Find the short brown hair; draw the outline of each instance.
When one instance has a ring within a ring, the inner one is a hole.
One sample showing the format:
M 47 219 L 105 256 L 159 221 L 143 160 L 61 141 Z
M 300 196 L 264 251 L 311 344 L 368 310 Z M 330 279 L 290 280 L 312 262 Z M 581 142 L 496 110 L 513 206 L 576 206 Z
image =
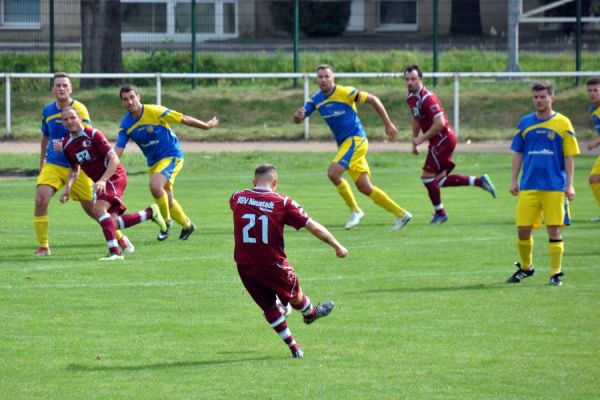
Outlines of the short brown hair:
M 258 166 L 255 170 L 254 175 L 255 173 L 255 178 L 264 177 L 262 176 L 270 175 L 271 179 L 277 176 L 277 169 L 274 165 L 270 164 L 263 164 Z
M 554 88 L 553 84 L 549 81 L 545 80 L 546 81 L 539 81 L 534 83 L 532 87 L 532 92 L 541 91 L 546 90 L 549 95 L 553 95 L 554 93 Z
M 317 66 L 316 71 L 317 72 L 324 69 L 328 69 L 332 71 L 333 73 L 333 69 L 331 65 L 327 64 L 321 64 Z
M 419 65 L 418 64 L 414 64 L 406 67 L 404 71 L 404 76 L 412 71 L 417 71 L 419 78 L 422 79 L 423 73 Z
M 53 76 L 53 80 L 52 81 L 54 85 L 54 81 L 58 78 L 66 78 L 70 80 L 70 76 L 65 72 L 55 72 Z
M 588 86 L 595 85 L 599 85 L 600 83 L 600 77 L 593 77 L 589 79 L 588 78 L 587 84 Z
M 61 110 L 61 115 L 63 115 L 67 112 L 69 111 L 73 111 L 80 119 L 81 117 L 81 115 L 77 109 L 71 106 L 67 106 Z
M 131 84 L 124 84 L 120 89 L 119 93 L 119 97 L 122 98 L 122 94 L 125 93 L 131 92 L 132 91 L 138 95 L 142 96 L 141 95 L 139 89 L 135 86 Z

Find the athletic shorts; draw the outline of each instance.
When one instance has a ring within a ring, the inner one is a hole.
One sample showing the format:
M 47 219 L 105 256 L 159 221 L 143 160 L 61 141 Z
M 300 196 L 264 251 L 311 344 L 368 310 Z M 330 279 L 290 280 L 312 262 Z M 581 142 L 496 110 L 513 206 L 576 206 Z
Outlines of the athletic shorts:
M 370 176 L 371 174 L 368 163 L 366 159 L 366 155 L 368 151 L 368 141 L 366 137 L 353 136 L 347 139 L 338 147 L 338 151 L 331 163 L 336 163 L 346 169 L 355 183 L 364 172 Z
M 128 178 L 126 174 L 114 175 L 106 182 L 106 189 L 104 193 L 96 196 L 96 200 L 103 200 L 110 203 L 108 211 L 109 214 L 121 215 L 126 211 L 126 207 L 122 200 L 123 194 L 128 182 Z
M 283 304 L 289 303 L 290 299 L 296 297 L 298 294 L 300 284 L 295 271 L 291 266 L 255 266 L 237 265 L 239 275 L 243 284 L 253 299 L 263 311 L 267 311 L 272 308 L 276 300 L 277 295 Z
M 600 155 L 596 160 L 594 164 L 590 173 L 590 175 L 600 175 Z
M 570 212 L 568 203 L 563 192 L 553 191 L 529 190 L 524 190 L 519 192 L 517 204 L 516 217 L 516 226 L 532 226 L 537 229 L 541 226 L 542 217 L 546 226 L 565 226 L 570 225 Z
M 456 137 L 449 135 L 433 146 L 430 142 L 428 149 L 428 154 L 423 167 L 423 170 L 427 172 L 438 174 L 444 171 L 448 174 L 456 167 L 452 160 L 452 155 L 456 146 Z
M 179 172 L 182 168 L 184 164 L 184 158 L 169 157 L 160 160 L 150 167 L 148 172 L 149 176 L 151 176 L 156 173 L 163 175 L 167 179 L 167 183 L 166 185 L 167 189 L 172 189 L 175 179 Z
M 66 185 L 69 176 L 70 168 L 48 163 L 44 163 L 37 179 L 37 185 L 47 185 L 52 187 L 58 191 Z M 81 169 L 77 179 L 74 183 L 71 189 L 70 195 L 73 200 L 80 201 L 82 200 L 93 201 L 93 182 Z

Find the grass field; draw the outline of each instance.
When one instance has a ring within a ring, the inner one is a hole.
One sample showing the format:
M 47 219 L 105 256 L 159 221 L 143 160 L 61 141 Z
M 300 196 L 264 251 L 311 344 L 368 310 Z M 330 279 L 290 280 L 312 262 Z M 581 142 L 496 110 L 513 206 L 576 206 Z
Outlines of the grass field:
M 594 157 L 579 157 L 576 162 L 577 199 L 572 203 L 573 226 L 565 231 L 564 287 L 549 287 L 545 231 L 535 232 L 535 276 L 513 287 L 504 283 L 517 256 L 514 222 L 515 199 L 507 193 L 510 177 L 510 154 L 458 154 L 458 173 L 473 174 L 489 173 L 500 193 L 495 201 L 485 192 L 474 188 L 444 189 L 443 196 L 451 220 L 443 226 L 428 226 L 431 207 L 418 177 L 421 161 L 408 154 L 376 153 L 369 155 L 375 182 L 415 215 L 413 221 L 401 232 L 392 231 L 393 218 L 363 196 L 358 198 L 367 216 L 352 232 L 341 229 L 348 213 L 325 174 L 331 154 L 254 153 L 189 154 L 176 186 L 177 197 L 200 229 L 186 242 L 178 242 L 179 229 L 165 242 L 155 241 L 156 227 L 147 223 L 127 231 L 137 250 L 123 262 L 104 264 L 95 260 L 106 252 L 101 231 L 76 204 L 61 205 L 55 198 L 50 206 L 52 258 L 31 257 L 36 245 L 32 225 L 34 178 L 0 180 L 0 305 L 0 399 L 189 399 L 194 398 L 317 399 L 595 399 L 600 391 L 598 361 L 600 357 L 600 281 L 598 235 L 600 226 L 586 221 L 599 214 L 586 182 Z M 253 168 L 260 162 L 272 162 L 280 167 L 280 191 L 298 200 L 314 218 L 329 227 L 350 252 L 347 260 L 336 259 L 333 250 L 306 232 L 287 231 L 286 249 L 304 288 L 313 301 L 334 300 L 337 307 L 329 317 L 307 327 L 296 312 L 288 323 L 307 356 L 296 361 L 270 328 L 240 283 L 232 258 L 232 223 L 227 201 L 231 192 L 249 185 Z M 130 211 L 141 209 L 151 202 L 140 154 L 127 154 L 123 160 L 131 175 L 125 199 Z M 36 155 L 2 155 L 0 170 L 36 164 Z

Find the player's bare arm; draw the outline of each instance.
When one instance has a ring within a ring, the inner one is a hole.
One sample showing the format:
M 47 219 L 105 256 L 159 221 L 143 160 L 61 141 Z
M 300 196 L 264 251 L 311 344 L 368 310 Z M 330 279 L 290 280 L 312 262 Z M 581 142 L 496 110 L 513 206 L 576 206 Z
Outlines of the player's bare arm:
M 573 183 L 574 169 L 575 169 L 574 164 L 574 159 L 571 155 L 567 157 L 564 157 L 564 162 L 566 174 L 567 181 L 566 182 L 566 187 L 565 194 L 566 198 L 570 201 L 574 200 L 575 196 L 575 191 Z
M 419 136 L 413 138 L 413 144 L 417 146 L 423 143 L 441 132 L 444 127 L 446 122 L 443 114 L 439 114 L 434 120 L 432 125 L 428 131 L 423 133 L 423 135 Z
M 120 163 L 120 160 L 115 151 L 113 150 L 107 154 L 108 162 L 105 172 L 102 176 L 98 181 L 94 183 L 94 189 L 97 194 L 102 194 L 105 192 L 108 179 L 113 176 L 116 171 L 117 167 Z
M 219 121 L 217 117 L 213 116 L 209 121 L 205 122 L 190 116 L 184 115 L 181 121 L 184 125 L 197 128 L 204 130 L 208 130 L 215 127 L 219 125 Z
M 600 145 L 600 137 L 588 142 L 586 146 L 588 150 L 591 150 L 595 148 Z
M 420 132 L 420 126 L 417 119 L 413 117 L 412 124 L 412 139 L 417 138 Z M 418 156 L 419 152 L 418 147 L 414 142 L 415 141 L 411 141 L 412 147 L 412 153 Z
M 297 124 L 303 121 L 306 117 L 306 110 L 302 107 L 295 112 L 295 113 L 293 117 L 293 121 Z
M 335 249 L 337 257 L 342 258 L 346 257 L 348 252 L 346 248 L 340 244 L 337 240 L 329 231 L 329 230 L 319 223 L 311 219 L 306 225 L 306 229 L 310 232 L 315 236 L 328 244 Z
M 383 122 L 385 127 L 385 132 L 388 137 L 394 142 L 397 138 L 397 129 L 390 119 L 385 107 L 379 98 L 375 95 L 369 94 L 365 102 L 373 106 Z
M 72 186 L 76 180 L 79 174 L 80 170 L 80 168 L 78 164 L 75 168 L 70 168 L 69 172 L 69 176 L 66 184 L 62 194 L 61 193 L 60 202 L 64 204 L 64 203 L 68 202 L 70 195 L 70 193 Z
M 509 191 L 512 195 L 517 196 L 519 192 L 518 177 L 522 166 L 523 154 L 518 152 L 514 152 L 513 156 L 512 165 L 512 177 L 510 186 Z
M 124 149 L 125 148 L 116 146 L 115 148 L 114 146 L 114 151 L 119 158 L 122 157 L 124 150 Z
M 42 137 L 40 145 L 40 154 L 39 169 L 41 170 L 43 164 L 45 159 L 46 155 L 47 146 L 49 142 L 49 137 L 43 136 Z

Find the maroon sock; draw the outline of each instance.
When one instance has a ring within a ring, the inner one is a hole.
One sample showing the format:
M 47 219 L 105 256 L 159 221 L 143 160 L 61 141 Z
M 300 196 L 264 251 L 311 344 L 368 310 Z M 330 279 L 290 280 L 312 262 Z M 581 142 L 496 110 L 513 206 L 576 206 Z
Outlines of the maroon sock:
M 120 255 L 120 251 L 118 247 L 118 242 L 116 238 L 116 229 L 114 221 L 110 214 L 106 213 L 98 218 L 98 221 L 101 226 L 104 236 L 106 240 L 110 255 L 111 254 L 115 254 Z
M 124 214 L 117 218 L 119 225 L 121 229 L 130 227 L 136 225 L 149 219 L 152 217 L 152 212 L 151 208 L 147 208 L 143 210 L 136 213 Z
M 425 178 L 423 182 L 428 192 L 429 197 L 433 206 L 437 213 L 441 215 L 445 215 L 445 210 L 444 212 L 443 206 L 439 209 L 442 204 L 441 198 L 441 194 L 439 186 L 437 182 L 433 177 L 429 179 Z
M 277 309 L 272 309 L 264 312 L 264 314 L 266 319 L 269 324 L 281 338 L 292 351 L 299 347 L 287 325 L 284 315 Z
M 482 184 L 481 179 L 473 177 L 461 175 L 454 174 L 446 177 L 443 184 L 444 187 L 461 186 L 471 186 L 471 179 L 474 179 L 473 184 L 477 186 L 481 187 Z

